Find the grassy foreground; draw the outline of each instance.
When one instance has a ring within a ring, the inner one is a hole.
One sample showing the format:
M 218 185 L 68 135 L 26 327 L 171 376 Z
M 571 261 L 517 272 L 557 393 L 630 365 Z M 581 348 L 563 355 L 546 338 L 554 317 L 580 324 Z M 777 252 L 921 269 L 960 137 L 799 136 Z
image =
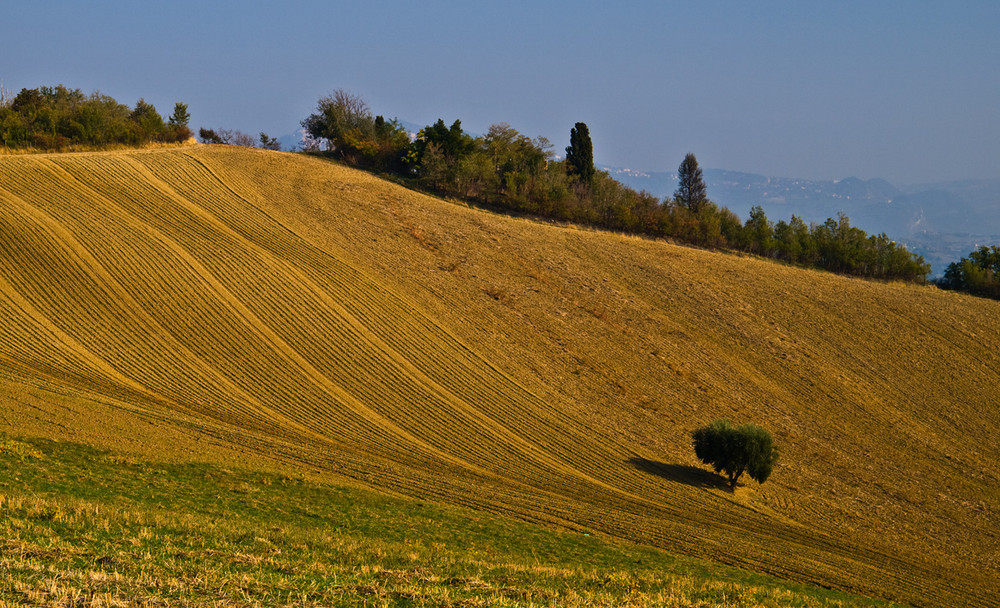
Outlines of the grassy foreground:
M 0 605 L 113 606 L 140 605 L 289 606 L 367 605 L 442 606 L 864 606 L 887 605 L 840 593 L 800 585 L 626 543 L 603 540 L 586 534 L 554 531 L 487 515 L 308 480 L 304 477 L 211 465 L 156 463 L 75 444 L 1 438 L 0 449 Z

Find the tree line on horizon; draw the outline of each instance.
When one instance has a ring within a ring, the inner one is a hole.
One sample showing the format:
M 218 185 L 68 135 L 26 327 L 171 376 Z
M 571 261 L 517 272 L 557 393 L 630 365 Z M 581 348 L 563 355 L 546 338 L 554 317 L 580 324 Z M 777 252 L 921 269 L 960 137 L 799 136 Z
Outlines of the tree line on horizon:
M 11 149 L 34 149 L 46 151 L 58 151 L 75 147 L 101 148 L 116 145 L 134 146 L 157 142 L 183 142 L 192 136 L 188 123 L 190 116 L 185 104 L 176 102 L 173 114 L 165 121 L 153 105 L 141 98 L 133 108 L 120 103 L 111 97 L 97 92 L 87 95 L 80 90 L 59 85 L 55 87 L 24 88 L 15 96 L 6 95 L 6 91 L 0 91 L 0 143 Z
M 950 264 L 946 269 L 944 275 L 934 282 L 943 289 L 960 291 L 981 297 L 985 297 L 1000 300 L 1000 246 L 981 246 L 965 257 Z
M 806 267 L 871 278 L 923 282 L 931 269 L 922 259 L 882 234 L 872 236 L 851 225 L 847 215 L 808 225 L 796 216 L 773 223 L 757 205 L 744 223 L 738 215 L 710 200 L 695 155 L 687 154 L 679 168 L 679 184 L 674 196 L 662 200 L 647 192 L 630 189 L 594 167 L 592 143 L 587 125 L 579 121 L 571 130 L 565 158 L 557 159 L 551 143 L 543 137 L 529 138 L 502 121 L 491 126 L 486 134 L 475 138 L 463 130 L 459 119 L 448 125 L 443 119 L 423 128 L 413 140 L 397 120 L 373 115 L 364 99 L 341 89 L 319 100 L 316 111 L 301 122 L 310 139 L 306 150 L 319 150 L 320 141 L 326 145 L 325 153 L 353 166 L 391 174 L 423 189 L 506 212 L 525 214 L 623 232 L 667 238 L 704 247 L 747 252 Z M 134 109 L 96 91 L 89 95 L 61 86 L 21 90 L 15 97 L 0 88 L 0 140 L 6 148 L 44 151 L 184 141 L 192 137 L 187 106 L 179 101 L 166 122 L 153 105 L 140 98 Z M 257 139 L 237 131 L 200 129 L 203 142 L 256 146 Z M 980 293 L 993 277 L 971 269 L 964 274 Z M 259 147 L 279 149 L 278 141 L 261 132 Z M 954 279 L 940 286 L 961 290 Z
M 565 158 L 556 159 L 552 145 L 545 137 L 529 138 L 503 122 L 491 125 L 486 134 L 475 138 L 463 130 L 459 119 L 448 125 L 443 119 L 423 128 L 413 140 L 398 121 L 374 115 L 363 98 L 341 89 L 319 100 L 316 111 L 301 122 L 315 149 L 319 141 L 325 143 L 325 153 L 353 166 L 395 175 L 430 191 L 507 212 L 520 213 L 623 232 L 668 238 L 708 248 L 742 251 L 799 265 L 870 278 L 924 282 L 931 268 L 923 259 L 882 234 L 872 236 L 852 225 L 844 213 L 821 224 L 808 224 L 794 215 L 787 221 L 770 222 L 760 205 L 753 208 L 745 223 L 734 212 L 709 200 L 696 157 L 688 153 L 679 167 L 679 186 L 673 197 L 661 200 L 646 191 L 636 192 L 594 167 L 592 144 L 586 123 L 577 122 L 571 131 Z

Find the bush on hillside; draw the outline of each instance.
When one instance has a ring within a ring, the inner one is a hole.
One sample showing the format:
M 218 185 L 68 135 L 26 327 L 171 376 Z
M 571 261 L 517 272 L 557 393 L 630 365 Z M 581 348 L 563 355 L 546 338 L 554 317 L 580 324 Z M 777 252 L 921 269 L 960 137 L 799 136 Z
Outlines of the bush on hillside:
M 766 481 L 778 459 L 778 453 L 769 432 L 757 425 L 745 424 L 735 428 L 729 420 L 719 419 L 706 426 L 696 429 L 692 434 L 696 456 L 704 463 L 712 466 L 716 472 L 724 472 L 728 478 L 730 488 L 735 489 L 737 482 L 744 472 L 759 483 Z
M 351 164 L 381 171 L 406 172 L 405 156 L 410 146 L 409 137 L 397 120 L 386 120 L 381 116 L 373 116 L 364 99 L 340 88 L 331 95 L 319 99 L 316 112 L 301 122 L 302 127 L 313 140 L 325 142 L 327 150 L 341 159 Z
M 203 143 L 214 144 L 223 144 L 247 147 L 255 147 L 256 143 L 256 138 L 243 132 L 237 130 L 218 128 L 220 129 L 213 129 L 199 128 L 199 137 Z
M 202 127 L 199 130 L 199 137 L 202 142 L 208 144 L 221 144 L 225 143 L 220 135 L 215 130 Z

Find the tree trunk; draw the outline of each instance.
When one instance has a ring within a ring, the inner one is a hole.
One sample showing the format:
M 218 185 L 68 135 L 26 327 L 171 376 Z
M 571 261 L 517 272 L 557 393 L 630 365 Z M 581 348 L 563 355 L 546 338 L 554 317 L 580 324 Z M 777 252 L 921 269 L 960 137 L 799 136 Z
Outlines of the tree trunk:
M 736 473 L 729 475 L 729 480 L 730 490 L 734 493 L 739 477 L 742 475 L 743 471 L 740 471 Z

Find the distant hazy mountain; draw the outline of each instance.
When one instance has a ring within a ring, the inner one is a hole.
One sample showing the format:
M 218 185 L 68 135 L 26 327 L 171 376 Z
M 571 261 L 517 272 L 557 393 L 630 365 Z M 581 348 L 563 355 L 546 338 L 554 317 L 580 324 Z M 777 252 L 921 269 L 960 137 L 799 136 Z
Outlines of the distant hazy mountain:
M 304 129 L 300 129 L 291 134 L 286 134 L 279 137 L 277 139 L 281 146 L 281 149 L 285 151 L 298 151 L 302 150 L 305 133 Z
M 793 213 L 807 222 L 821 223 L 839 212 L 845 213 L 853 224 L 872 234 L 884 233 L 923 256 L 932 266 L 934 275 L 939 275 L 947 264 L 967 254 L 978 245 L 1000 243 L 1000 180 L 971 180 L 911 185 L 897 188 L 883 179 L 862 180 L 854 177 L 832 181 L 781 178 L 717 169 L 704 169 L 704 176 L 710 198 L 746 219 L 752 206 L 760 205 L 771 220 L 789 219 Z M 645 172 L 612 167 L 601 167 L 621 182 L 633 188 L 647 191 L 661 198 L 671 196 L 677 185 L 677 174 L 668 172 Z

